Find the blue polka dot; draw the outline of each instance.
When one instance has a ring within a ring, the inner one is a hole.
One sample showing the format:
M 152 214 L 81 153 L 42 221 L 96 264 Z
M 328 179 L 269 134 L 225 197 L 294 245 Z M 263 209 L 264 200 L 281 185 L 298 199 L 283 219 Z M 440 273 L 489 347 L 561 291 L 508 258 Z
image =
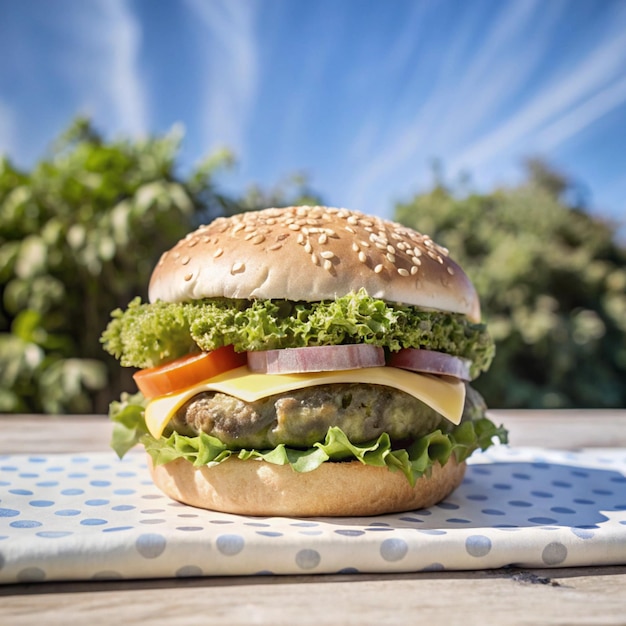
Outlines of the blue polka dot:
M 595 501 L 587 499 L 577 498 L 576 497 L 573 501 L 574 503 L 582 505 L 591 505 L 595 504 Z
M 567 557 L 568 552 L 566 547 L 562 544 L 557 542 L 554 542 L 547 545 L 542 552 L 542 559 L 544 563 L 551 566 L 558 565 L 564 562 Z
M 493 472 L 488 468 L 475 466 L 473 468 L 473 472 L 477 474 L 484 475 L 489 475 Z
M 392 562 L 402 560 L 408 552 L 408 545 L 405 540 L 398 538 L 390 538 L 383 541 L 380 547 L 380 552 L 381 556 L 385 561 Z
M 472 535 L 466 538 L 465 546 L 467 553 L 471 556 L 479 558 L 487 555 L 491 551 L 492 545 L 491 540 L 487 537 L 483 535 Z
M 36 533 L 37 536 L 44 538 L 61 538 L 72 535 L 74 533 L 70 531 L 41 531 Z
M 95 487 L 103 487 L 110 486 L 111 482 L 107 480 L 92 480 L 94 481 L 90 481 L 90 485 L 94 486 Z
M 529 520 L 528 521 L 535 524 L 539 524 L 543 525 L 548 524 L 552 524 L 556 523 L 557 520 L 547 517 L 543 517 L 537 516 L 539 517 L 535 517 L 529 518 Z
M 283 536 L 283 533 L 275 531 L 256 531 L 256 534 L 263 536 L 270 537 L 279 537 Z
M 80 524 L 84 526 L 96 526 L 103 525 L 108 523 L 107 520 L 99 518 L 87 518 L 80 521 Z
M 29 457 L 29 462 L 34 463 L 44 463 L 46 462 L 46 458 L 42 457 Z
M 589 477 L 589 473 L 585 471 L 581 470 L 573 470 L 572 469 L 571 474 L 578 477 L 582 477 L 584 478 Z
M 84 473 L 69 473 L 68 476 L 68 478 L 72 478 L 72 479 L 76 478 L 79 479 L 86 478 L 88 474 Z
M 122 471 L 115 474 L 119 477 L 132 477 L 136 476 L 136 472 L 128 471 Z
M 398 518 L 402 521 L 404 521 L 414 523 L 424 523 L 424 520 L 418 518 L 406 516 L 405 516 Z
M 381 526 L 370 526 L 366 528 L 365 527 L 365 531 L 372 532 L 393 532 L 394 530 L 393 528 Z
M 9 492 L 10 493 L 14 495 L 27 496 L 33 495 L 33 492 L 29 490 L 23 489 L 10 489 Z
M 502 490 L 511 490 L 512 488 L 513 487 L 509 484 L 501 483 L 497 483 L 493 485 L 494 490 L 495 489 Z
M 110 527 L 103 529 L 102 528 L 102 532 L 107 533 L 117 532 L 121 531 L 130 530 L 134 528 L 131 526 L 119 526 L 117 527 Z
M 609 478 L 610 482 L 613 482 L 622 484 L 626 483 L 626 477 L 624 476 L 616 476 Z
M 109 500 L 103 499 L 90 499 L 85 501 L 85 504 L 89 506 L 102 506 L 108 504 L 109 504 Z
M 59 485 L 59 481 L 43 481 L 37 483 L 37 486 L 46 488 L 50 487 L 54 487 Z
M 530 475 L 525 473 L 516 472 L 512 474 L 512 477 L 517 479 L 520 480 L 530 480 L 531 476 Z
M 232 524 L 235 522 L 231 520 L 209 520 L 209 523 L 219 525 L 225 525 Z
M 428 535 L 437 536 L 445 535 L 448 533 L 444 530 L 430 529 L 418 529 L 417 532 Z
M 536 490 L 535 491 L 531 491 L 531 495 L 541 498 L 553 498 L 554 496 L 552 493 L 544 491 L 540 491 Z
M 135 489 L 125 488 L 121 488 L 123 489 L 117 489 L 112 492 L 116 495 L 131 495 L 137 492 L 136 491 Z
M 597 495 L 613 495 L 613 491 L 604 489 L 593 489 L 592 492 L 593 493 Z
M 73 516 L 80 515 L 82 511 L 75 509 L 63 509 L 55 512 L 55 515 L 60 516 Z
M 39 477 L 39 474 L 35 473 L 20 473 L 19 476 L 21 478 L 30 479 Z
M 493 509 L 490 508 L 486 509 L 482 509 L 482 513 L 486 515 L 495 516 L 501 516 L 505 515 L 504 511 L 497 509 Z
M 533 467 L 537 469 L 549 469 L 550 467 L 550 465 L 548 463 L 544 462 L 536 462 L 531 464 L 532 466 Z
M 473 501 L 485 501 L 488 499 L 486 495 L 480 494 L 471 494 L 467 496 L 467 499 Z
M 176 528 L 178 530 L 186 532 L 193 532 L 202 531 L 204 527 L 200 526 L 180 526 Z
M 532 503 L 526 501 L 520 500 L 512 500 L 507 503 L 510 505 L 516 507 L 531 507 Z
M 575 514 L 576 512 L 575 510 L 565 507 L 552 507 L 550 510 L 553 512 L 561 514 Z
M 53 506 L 55 504 L 53 501 L 47 500 L 33 500 L 29 502 L 29 506 L 30 505 L 34 507 L 39 507 L 41 508 Z
M 84 493 L 84 489 L 74 488 L 69 488 L 67 489 L 63 489 L 61 492 L 62 495 L 67 495 L 71 496 L 76 495 L 80 495 Z
M 200 567 L 196 566 L 189 565 L 179 568 L 175 573 L 176 578 L 198 577 L 203 575 L 203 571 Z
M 439 508 L 445 510 L 456 510 L 460 508 L 459 505 L 452 503 L 443 501 L 436 505 Z
M 321 556 L 316 550 L 310 549 L 304 549 L 299 551 L 296 555 L 296 562 L 297 566 L 301 569 L 308 570 L 313 569 L 318 566 L 321 560 Z
M 20 520 L 9 523 L 12 528 L 22 528 L 26 529 L 30 528 L 34 528 L 42 526 L 41 522 L 33 520 Z
M 161 518 L 147 518 L 149 519 L 140 520 L 140 523 L 146 525 L 150 525 L 161 524 L 166 522 L 166 520 Z
M 354 537 L 361 536 L 365 534 L 365 532 L 361 530 L 343 529 L 339 529 L 341 530 L 334 530 L 335 534 L 337 534 L 341 536 Z
M 433 572 L 444 571 L 445 569 L 444 565 L 440 563 L 436 562 L 435 562 L 421 569 L 422 572 Z
M 112 510 L 117 511 L 128 511 L 132 510 L 136 508 L 134 505 L 116 505 L 112 507 Z
M 337 571 L 337 574 L 342 575 L 348 575 L 359 574 L 360 572 L 357 568 L 351 567 L 347 567 Z
M 220 553 L 226 556 L 233 556 L 239 554 L 243 549 L 245 544 L 243 536 L 232 534 L 227 534 L 225 535 L 221 535 L 217 538 L 216 543 L 217 548 Z
M 551 482 L 551 484 L 556 487 L 565 488 L 571 488 L 572 486 L 573 485 L 569 482 L 560 480 L 556 480 Z
M 73 457 L 71 460 L 72 463 L 88 463 L 89 461 L 88 457 L 84 457 L 80 456 L 82 457 Z
M 0 466 L 0 471 L 5 472 L 17 472 L 18 470 L 18 468 L 13 466 L 2 466 L 1 468 Z
M 462 518 L 449 518 L 445 521 L 449 523 L 464 524 L 468 524 L 472 523 L 471 520 L 466 519 Z
M 150 533 L 140 535 L 135 542 L 135 546 L 140 555 L 146 558 L 156 558 L 162 554 L 166 547 L 167 543 L 165 537 L 159 534 Z
M 0 518 L 3 517 L 14 517 L 19 515 L 20 513 L 18 510 L 6 508 L 0 508 Z

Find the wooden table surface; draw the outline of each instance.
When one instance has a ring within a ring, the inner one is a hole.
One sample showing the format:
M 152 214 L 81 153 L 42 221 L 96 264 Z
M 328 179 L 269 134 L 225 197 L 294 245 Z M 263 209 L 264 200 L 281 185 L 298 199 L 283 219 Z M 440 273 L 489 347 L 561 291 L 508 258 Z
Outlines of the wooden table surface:
M 420 623 L 433 624 L 626 624 L 626 566 L 553 569 L 515 569 L 462 572 L 435 572 L 410 574 L 235 577 L 124 581 L 36 583 L 0 586 L 0 625 L 37 624 L 43 626 L 80 621 L 91 626 L 102 624 L 193 624 L 214 623 L 224 626 L 243 624 L 347 625 Z M 510 445 L 568 449 L 587 447 L 626 448 L 626 410 L 581 411 L 492 411 L 492 418 L 510 429 Z M 103 416 L 0 416 L 0 453 L 43 453 L 107 450 L 111 425 Z

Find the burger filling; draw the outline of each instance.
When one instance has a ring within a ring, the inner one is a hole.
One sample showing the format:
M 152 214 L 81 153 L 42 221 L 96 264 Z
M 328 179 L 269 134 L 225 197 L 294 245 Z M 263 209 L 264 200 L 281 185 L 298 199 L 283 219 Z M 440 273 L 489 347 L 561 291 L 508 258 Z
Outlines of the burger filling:
M 353 443 L 362 443 L 377 437 L 386 431 L 393 441 L 413 440 L 442 427 L 448 422 L 432 409 L 409 394 L 387 387 L 365 384 L 333 384 L 314 387 L 271 396 L 250 404 L 223 393 L 200 393 L 181 408 L 170 423 L 169 432 L 176 431 L 181 434 L 192 436 L 202 432 L 215 437 L 231 448 L 272 448 L 280 444 L 301 448 L 323 441 L 329 428 L 337 425 Z

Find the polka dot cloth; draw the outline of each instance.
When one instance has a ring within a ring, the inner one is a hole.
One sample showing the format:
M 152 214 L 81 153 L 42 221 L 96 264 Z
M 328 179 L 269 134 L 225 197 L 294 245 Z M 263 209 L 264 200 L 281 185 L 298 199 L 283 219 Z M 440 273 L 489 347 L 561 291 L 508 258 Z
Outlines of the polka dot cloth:
M 528 567 L 554 567 L 626 563 L 626 449 L 565 452 L 500 446 L 473 456 L 463 485 L 446 500 L 429 509 L 369 518 L 311 519 L 263 518 L 230 515 L 195 509 L 170 500 L 151 484 L 142 453 L 131 453 L 121 462 L 111 452 L 79 455 L 0 456 L 0 582 L 271 574 L 393 572 L 496 568 L 512 565 Z

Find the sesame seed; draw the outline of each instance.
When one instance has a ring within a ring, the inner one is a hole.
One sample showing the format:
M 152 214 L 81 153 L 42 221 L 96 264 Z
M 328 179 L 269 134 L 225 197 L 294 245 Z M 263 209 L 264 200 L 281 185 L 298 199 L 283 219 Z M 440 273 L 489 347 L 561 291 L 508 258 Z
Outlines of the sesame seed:
M 320 256 L 324 259 L 330 259 L 334 257 L 335 256 L 333 252 L 329 250 L 325 250 L 320 253 Z
M 309 241 L 307 241 L 304 248 L 306 253 L 309 254 L 312 252 L 312 247 Z
M 353 242 L 351 247 L 354 252 L 359 252 L 359 246 L 355 243 Z
M 282 246 L 282 244 L 280 242 L 269 247 L 268 250 L 273 251 L 275 251 L 281 248 Z
M 312 261 L 315 265 L 319 265 L 319 261 L 318 257 L 316 253 L 312 253 L 311 255 L 311 259 Z
M 196 238 L 192 239 L 188 242 L 188 247 L 191 248 L 195 247 L 199 242 L 200 241 Z
M 358 256 L 359 261 L 366 264 L 367 258 L 366 254 L 362 251 L 359 251 Z
M 324 260 L 323 266 L 325 270 L 330 271 L 332 268 L 332 263 L 330 260 L 326 259 L 327 260 Z
M 398 268 L 398 274 L 402 276 L 409 276 L 409 271 L 404 268 Z
M 181 259 L 182 266 L 183 265 L 187 265 L 190 261 L 190 257 L 187 255 Z
M 299 233 L 297 239 L 297 243 L 301 245 L 304 245 L 305 241 L 305 237 L 303 233 Z
M 412 260 L 413 265 L 416 266 L 420 266 L 421 264 L 421 260 L 417 257 L 413 257 Z
M 172 253 L 175 260 L 177 260 L 181 257 L 180 252 L 176 251 Z
M 193 273 L 188 273 L 184 275 L 184 279 L 187 283 L 188 282 L 193 278 Z
M 222 248 L 218 248 L 213 254 L 213 257 L 216 258 L 220 257 L 223 253 L 224 252 Z
M 257 234 L 252 240 L 253 245 L 258 245 L 265 241 L 265 236 L 261 234 Z
M 368 248 L 370 247 L 370 243 L 367 241 L 364 240 L 360 241 L 360 244 L 365 247 Z
M 245 270 L 245 264 L 241 262 L 237 262 L 232 265 L 231 270 L 231 274 L 235 274 L 244 272 Z
M 296 223 L 289 223 L 288 228 L 291 230 L 297 231 L 301 229 L 301 225 Z
M 244 224 L 241 222 L 240 222 L 233 227 L 233 234 L 237 234 L 237 233 L 245 228 L 245 224 Z
M 382 264 L 379 264 L 375 266 L 374 271 L 377 274 L 382 272 L 383 270 L 384 269 Z
M 449 266 L 445 269 L 447 269 L 447 271 L 450 275 L 454 275 L 455 272 L 454 271 L 453 267 Z
M 390 263 L 395 264 L 396 260 L 396 258 L 394 254 L 388 253 L 386 255 L 387 261 L 388 259 Z
M 411 266 L 410 273 L 412 276 L 416 275 L 419 270 L 419 269 L 416 265 L 412 265 L 414 266 Z
M 327 242 L 328 238 L 329 237 L 325 234 L 327 233 L 323 233 L 319 236 L 318 241 L 319 244 L 324 244 Z

